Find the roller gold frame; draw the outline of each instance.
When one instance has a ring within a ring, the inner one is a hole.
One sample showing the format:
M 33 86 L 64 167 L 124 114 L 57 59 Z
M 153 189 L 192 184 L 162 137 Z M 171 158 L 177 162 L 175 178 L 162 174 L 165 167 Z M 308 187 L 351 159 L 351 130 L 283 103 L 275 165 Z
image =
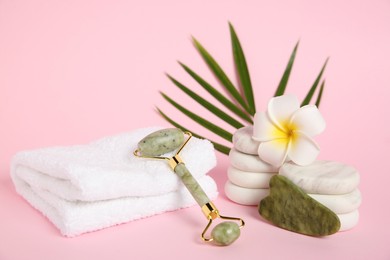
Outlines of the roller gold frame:
M 206 239 L 205 235 L 212 223 L 217 217 L 222 219 L 240 221 L 239 229 L 240 228 L 244 227 L 245 223 L 241 218 L 225 216 L 219 214 L 219 212 L 215 205 L 210 201 L 201 207 L 203 213 L 208 220 L 209 221 L 205 228 L 201 234 L 202 241 L 209 242 L 213 241 L 212 237 Z M 144 156 L 140 154 L 138 148 L 133 152 L 134 156 L 142 158 L 151 159 L 162 160 L 166 160 L 173 171 L 175 171 L 176 166 L 180 164 L 184 164 L 184 163 L 180 156 L 180 153 L 192 137 L 192 133 L 188 132 L 183 133 L 189 137 L 186 140 L 179 148 L 175 155 L 171 157 L 148 156 Z

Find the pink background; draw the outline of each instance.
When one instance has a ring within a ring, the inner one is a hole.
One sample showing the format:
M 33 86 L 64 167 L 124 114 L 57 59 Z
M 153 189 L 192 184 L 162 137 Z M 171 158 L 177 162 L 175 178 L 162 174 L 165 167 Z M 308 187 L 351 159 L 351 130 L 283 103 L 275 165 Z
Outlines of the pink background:
M 388 200 L 390 195 L 388 170 L 382 168 L 387 162 L 390 143 L 388 105 L 390 84 L 390 1 L 292 1 L 281 3 L 277 1 L 151 1 L 38 1 L 0 0 L 0 259 L 144 259 L 149 258 L 226 259 L 249 258 L 276 259 L 390 259 L 388 242 L 390 211 Z M 209 137 L 214 137 L 171 107 L 159 94 L 160 90 L 177 98 L 199 114 L 203 111 L 175 88 L 164 76 L 164 72 L 170 73 L 197 91 L 201 90 L 180 68 L 176 60 L 183 61 L 210 81 L 216 82 L 190 42 L 190 35 L 195 35 L 223 66 L 229 75 L 234 75 L 227 20 L 234 24 L 247 56 L 255 91 L 258 110 L 263 110 L 268 100 L 272 96 L 295 43 L 300 38 L 300 47 L 287 92 L 294 93 L 303 98 L 326 58 L 331 57 L 325 75 L 327 82 L 322 104 L 320 108 L 327 122 L 327 129 L 317 140 L 323 149 L 319 158 L 341 161 L 355 166 L 361 173 L 360 189 L 363 195 L 359 225 L 352 230 L 324 238 L 315 238 L 299 235 L 276 228 L 260 219 L 255 207 L 240 206 L 229 201 L 223 191 L 228 161 L 226 156 L 218 154 L 218 166 L 211 173 L 218 183 L 220 195 L 215 203 L 223 213 L 241 216 L 248 222 L 239 241 L 227 248 L 214 247 L 200 243 L 199 234 L 206 222 L 198 207 L 169 213 L 87 234 L 71 239 L 62 237 L 54 226 L 16 194 L 9 176 L 10 159 L 17 151 L 47 146 L 86 143 L 100 137 L 152 125 L 170 126 L 153 111 L 156 105 L 183 124 Z

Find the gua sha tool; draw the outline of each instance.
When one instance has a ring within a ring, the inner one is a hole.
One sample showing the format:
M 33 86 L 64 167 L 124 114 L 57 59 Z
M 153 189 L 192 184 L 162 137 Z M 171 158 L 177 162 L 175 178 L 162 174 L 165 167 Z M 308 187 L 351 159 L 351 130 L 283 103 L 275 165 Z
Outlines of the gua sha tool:
M 215 245 L 225 246 L 229 245 L 235 241 L 240 235 L 240 230 L 245 224 L 241 218 L 229 217 L 220 215 L 218 210 L 208 197 L 196 180 L 188 170 L 180 156 L 180 153 L 193 135 L 189 132 L 184 133 L 179 129 L 174 128 L 170 129 L 164 129 L 150 134 L 141 140 L 138 144 L 138 149 L 134 151 L 134 155 L 138 157 L 151 159 L 166 160 L 171 168 L 179 177 L 201 208 L 204 214 L 209 221 L 205 228 L 201 234 L 201 238 L 206 242 L 210 242 L 213 241 Z M 232 221 L 225 221 L 220 223 L 213 228 L 210 237 L 206 237 L 206 233 L 210 227 L 213 221 L 218 218 L 229 220 L 234 220 Z M 175 150 L 179 149 L 173 157 L 161 157 L 161 155 Z M 184 135 L 189 137 L 184 141 Z M 233 221 L 239 221 L 239 226 L 237 223 Z
M 329 209 L 309 196 L 305 192 L 284 176 L 280 175 L 274 175 L 270 181 L 270 194 L 266 198 L 262 199 L 259 205 L 259 213 L 266 219 L 278 226 L 285 229 L 295 232 L 312 236 L 326 236 L 336 233 L 340 228 L 340 221 L 337 215 Z

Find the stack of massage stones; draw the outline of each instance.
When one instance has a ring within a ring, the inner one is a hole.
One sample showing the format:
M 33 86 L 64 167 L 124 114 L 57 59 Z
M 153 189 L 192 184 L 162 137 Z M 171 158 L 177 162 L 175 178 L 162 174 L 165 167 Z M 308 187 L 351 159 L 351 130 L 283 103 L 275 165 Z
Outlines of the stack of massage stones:
M 357 225 L 359 217 L 358 209 L 362 199 L 358 186 L 360 179 L 358 171 L 352 167 L 338 162 L 330 161 L 316 161 L 307 166 L 301 166 L 297 165 L 292 162 L 286 162 L 279 168 L 271 165 L 261 160 L 258 155 L 258 150 L 259 142 L 252 139 L 253 126 L 246 126 L 236 131 L 233 136 L 233 147 L 229 155 L 230 163 L 228 170 L 228 180 L 225 185 L 225 194 L 231 200 L 239 204 L 246 205 L 259 205 L 260 201 L 269 195 L 269 182 L 272 176 L 279 174 L 287 178 L 305 193 L 335 213 L 340 221 L 340 231 L 348 230 Z
M 228 180 L 225 185 L 225 195 L 231 200 L 237 203 L 245 205 L 258 205 L 261 199 L 265 198 L 269 193 L 269 182 L 272 176 L 278 173 L 279 168 L 271 165 L 261 160 L 258 155 L 258 150 L 259 142 L 252 139 L 253 126 L 247 126 L 237 130 L 233 136 L 233 143 L 234 147 L 231 150 L 229 155 L 230 165 L 228 169 Z

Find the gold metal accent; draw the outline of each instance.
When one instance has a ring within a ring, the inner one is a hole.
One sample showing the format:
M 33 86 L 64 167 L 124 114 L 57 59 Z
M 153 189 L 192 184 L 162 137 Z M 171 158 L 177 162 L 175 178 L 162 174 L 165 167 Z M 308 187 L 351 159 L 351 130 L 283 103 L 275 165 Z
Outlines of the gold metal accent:
M 204 215 L 205 215 L 207 219 L 211 219 L 213 220 L 219 217 L 219 212 L 215 205 L 211 202 L 209 202 L 202 206 L 202 211 Z
M 187 131 L 185 131 L 184 134 L 185 134 L 189 137 L 187 139 L 182 145 L 177 152 L 176 155 L 179 155 L 182 150 L 192 137 L 192 133 Z
M 172 170 L 174 171 L 177 165 L 181 163 L 184 163 L 180 156 L 177 153 L 176 155 L 169 159 L 168 163 Z
M 151 156 L 147 156 L 141 155 L 138 149 L 137 149 L 133 152 L 134 156 L 142 158 L 152 159 L 161 160 L 170 160 L 170 158 L 166 157 Z
M 208 238 L 205 237 L 205 234 L 211 225 L 213 220 L 210 218 L 208 223 L 204 230 L 203 231 L 201 235 L 202 240 L 205 242 L 209 242 L 213 241 L 213 238 L 212 237 Z

